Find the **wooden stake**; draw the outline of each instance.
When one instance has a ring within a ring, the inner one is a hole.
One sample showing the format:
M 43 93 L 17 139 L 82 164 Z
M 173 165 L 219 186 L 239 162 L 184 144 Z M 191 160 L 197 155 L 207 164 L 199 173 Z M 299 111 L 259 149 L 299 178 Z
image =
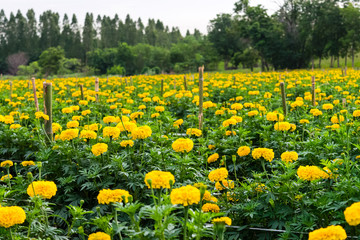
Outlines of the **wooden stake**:
M 81 98 L 83 101 L 84 99 L 84 95 L 83 84 L 80 84 Z
M 345 109 L 346 106 L 346 98 L 342 98 L 342 104 Z
M 199 117 L 198 115 L 199 122 L 199 129 L 202 129 L 203 123 L 203 77 L 204 67 L 199 67 Z
M 236 78 L 237 77 L 233 76 L 233 84 L 235 87 L 236 83 Z
M 186 75 L 184 75 L 184 88 L 186 92 L 187 90 L 187 82 Z
M 47 83 L 45 82 L 43 83 L 44 93 L 44 104 L 45 108 L 44 109 L 44 113 L 49 116 L 49 120 L 45 120 L 44 126 L 47 137 L 49 142 L 53 141 L 52 119 L 52 84 L 51 82 Z
M 99 96 L 98 97 L 99 85 L 99 80 L 97 77 L 95 80 L 95 85 L 96 99 L 97 103 L 98 102 Z
M 315 76 L 310 77 L 312 78 L 312 105 L 315 106 L 316 105 L 315 96 L 316 92 L 315 94 Z
M 281 82 L 280 85 L 281 90 L 282 104 L 284 116 L 288 115 L 287 114 L 286 98 L 285 91 L 285 86 L 284 82 Z
M 107 76 L 106 84 L 108 84 L 109 78 L 109 76 Z
M 33 92 L 34 96 L 34 100 L 37 112 L 39 112 L 39 108 L 37 95 L 36 92 L 36 86 L 35 79 L 33 76 L 32 80 Z
M 133 79 L 131 75 L 130 80 L 131 86 L 134 86 Z
M 164 79 L 161 79 L 161 98 L 163 96 L 164 90 Z

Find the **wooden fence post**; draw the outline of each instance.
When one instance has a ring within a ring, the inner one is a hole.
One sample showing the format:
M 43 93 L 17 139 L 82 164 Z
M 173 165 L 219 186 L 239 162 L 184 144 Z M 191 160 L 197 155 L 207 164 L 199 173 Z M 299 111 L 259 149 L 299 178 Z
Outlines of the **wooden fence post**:
M 186 75 L 184 75 L 184 88 L 186 92 L 187 90 L 187 82 Z
M 48 138 L 48 141 L 53 141 L 52 121 L 52 83 L 50 82 L 46 83 L 46 82 L 43 83 L 44 93 L 44 104 L 45 108 L 44 109 L 44 113 L 49 116 L 49 120 L 45 120 L 44 126 L 46 134 Z
M 315 106 L 316 105 L 315 96 L 316 96 L 315 89 L 315 76 L 310 77 L 312 78 L 312 105 Z
M 281 90 L 282 104 L 284 116 L 288 115 L 287 114 L 286 98 L 285 91 L 285 86 L 284 82 L 281 82 L 280 85 Z
M 83 84 L 78 85 L 80 86 L 81 95 L 81 99 L 84 100 L 84 93 L 83 88 Z
M 96 96 L 95 94 L 96 98 L 96 102 L 98 102 L 99 96 L 98 97 L 99 85 L 99 80 L 97 77 L 95 80 L 95 88 Z

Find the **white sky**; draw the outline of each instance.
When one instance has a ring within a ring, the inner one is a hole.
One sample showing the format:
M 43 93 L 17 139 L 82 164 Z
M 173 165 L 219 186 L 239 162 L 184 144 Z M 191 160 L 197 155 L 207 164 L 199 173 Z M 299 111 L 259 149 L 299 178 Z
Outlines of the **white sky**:
M 74 12 L 82 26 L 86 12 L 90 12 L 94 13 L 95 17 L 99 14 L 113 17 L 117 13 L 120 19 L 125 20 L 126 14 L 130 14 L 131 18 L 136 20 L 140 17 L 145 26 L 149 18 L 160 19 L 164 24 L 170 27 L 178 26 L 184 35 L 188 28 L 192 33 L 194 28 L 198 29 L 203 33 L 207 33 L 207 26 L 210 20 L 216 17 L 216 14 L 223 13 L 233 13 L 234 5 L 237 0 L 145 0 L 0 0 L 0 9 L 4 9 L 7 16 L 12 12 L 16 13 L 19 8 L 24 15 L 28 9 L 33 8 L 36 14 L 37 20 L 41 13 L 47 10 L 51 10 L 59 13 L 62 21 L 63 13 L 67 13 L 71 20 L 71 16 Z M 282 0 L 250 0 L 251 5 L 256 5 L 260 4 L 269 9 L 269 13 L 272 13 L 278 9 L 278 3 Z

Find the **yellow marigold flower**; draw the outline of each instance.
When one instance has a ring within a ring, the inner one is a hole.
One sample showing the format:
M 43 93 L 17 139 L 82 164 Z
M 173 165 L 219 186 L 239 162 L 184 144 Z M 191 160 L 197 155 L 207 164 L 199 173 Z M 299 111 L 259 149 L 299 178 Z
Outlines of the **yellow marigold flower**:
M 175 179 L 173 175 L 169 172 L 166 172 L 155 170 L 146 174 L 145 177 L 144 181 L 148 188 L 160 189 L 161 188 L 169 188 L 175 183 Z M 151 182 L 151 186 L 150 184 L 149 182 Z
M 0 226 L 6 228 L 8 228 L 15 225 L 16 224 L 23 224 L 26 218 L 26 214 L 24 210 L 20 207 L 16 206 L 11 206 L 9 207 L 0 207 Z
M 200 129 L 194 128 L 189 128 L 188 130 L 187 128 L 186 134 L 190 136 L 193 135 L 198 136 L 196 137 L 200 137 L 202 135 L 202 131 Z
M 329 127 L 333 130 L 335 130 L 340 128 L 340 125 L 338 124 L 334 124 Z
M 71 106 L 70 108 L 74 111 L 77 111 L 81 108 L 78 106 Z
M 129 201 L 129 197 L 131 197 L 131 196 L 128 191 L 120 189 L 111 190 L 109 189 L 101 189 L 97 197 L 99 205 L 100 204 L 107 204 L 112 203 L 119 202 L 119 203 L 123 201 L 126 203 Z
M 246 114 L 251 117 L 251 116 L 255 116 L 259 114 L 260 113 L 256 110 L 252 111 L 250 111 Z
M 208 145 L 208 148 L 211 150 L 215 149 L 215 145 Z
M 226 189 L 222 186 L 226 186 L 224 187 L 232 189 L 234 188 L 234 181 L 230 180 L 222 180 L 220 184 L 220 182 L 216 182 L 215 184 L 215 188 L 218 190 L 223 190 Z
M 141 105 L 137 108 L 140 110 L 146 109 L 146 106 L 145 105 Z
M 277 122 L 276 124 L 275 122 L 274 129 L 277 131 L 287 131 L 291 129 L 291 127 L 290 123 L 286 122 Z
M 305 180 L 310 181 L 321 179 L 325 179 L 329 178 L 329 175 L 324 171 L 319 168 L 320 167 L 314 166 L 300 166 L 297 171 L 297 174 L 301 180 Z
M 85 130 L 98 131 L 99 129 L 99 125 L 101 129 L 102 126 L 99 124 L 93 123 L 95 124 L 85 125 L 84 128 Z
M 145 114 L 142 112 L 135 112 L 131 114 L 130 117 L 133 121 L 134 120 L 138 118 L 143 118 L 141 117 Z
M 235 137 L 236 133 L 235 131 L 226 131 L 225 134 L 227 136 L 234 135 Z
M 237 120 L 232 118 L 226 120 L 224 121 L 223 121 L 222 125 L 224 126 L 222 127 L 227 127 L 231 125 L 236 125 L 237 124 Z
M 95 131 L 89 130 L 82 130 L 80 133 L 80 138 L 87 139 L 96 139 L 97 137 L 97 133 Z
M 155 109 L 155 111 L 160 112 L 164 112 L 165 110 L 166 109 L 162 106 L 156 106 Z
M 345 240 L 347 237 L 347 235 L 345 231 L 341 226 L 337 225 L 335 226 L 330 226 L 326 228 L 321 228 L 313 231 L 309 233 L 309 240 L 331 240 L 329 239 L 338 240 Z
M 69 129 L 62 131 L 60 134 L 59 138 L 63 141 L 67 140 L 71 140 L 77 137 L 78 137 L 79 133 L 79 129 Z
M 234 119 L 238 122 L 236 123 L 241 123 L 243 121 L 242 117 L 238 116 L 233 116 L 229 119 Z
M 243 109 L 243 105 L 240 103 L 235 103 L 231 105 L 231 109 L 235 110 L 239 110 Z
M 218 205 L 217 204 L 209 203 L 205 203 L 202 207 L 202 211 L 205 212 L 212 212 L 216 213 L 220 212 L 220 209 Z
M 284 119 L 284 115 L 280 113 L 272 112 L 268 112 L 266 116 L 267 120 L 270 121 L 283 121 Z
M 127 147 L 128 146 L 133 147 L 134 146 L 134 142 L 131 140 L 124 140 L 120 142 L 120 145 L 123 147 Z
M 104 137 L 108 137 L 113 139 L 117 139 L 119 137 L 120 133 L 120 129 L 116 127 L 104 127 L 103 131 L 103 135 Z
M 79 121 L 84 117 L 80 116 L 73 116 L 72 119 L 74 121 Z
M 332 110 L 334 108 L 333 104 L 327 103 L 329 104 L 323 104 L 322 109 L 325 110 Z
M 271 98 L 272 96 L 273 95 L 269 92 L 267 92 L 264 94 L 264 98 Z
M 20 117 L 20 120 L 25 119 L 26 120 L 30 118 L 29 115 L 28 115 L 24 113 L 22 113 Z
M 193 148 L 194 144 L 192 140 L 190 139 L 184 138 L 180 138 L 176 140 L 175 140 L 172 145 L 173 150 L 177 152 L 190 152 Z
M 152 129 L 148 126 L 147 125 L 143 126 L 134 128 L 131 132 L 131 135 L 133 139 L 145 139 L 151 136 L 152 134 Z
M 121 132 L 128 131 L 126 132 L 130 132 L 138 126 L 135 123 L 127 121 L 127 122 L 122 121 L 124 122 L 119 122 L 116 127 L 120 129 Z
M 285 163 L 290 163 L 297 160 L 298 158 L 298 154 L 294 151 L 290 152 L 285 152 L 281 154 L 281 157 L 282 161 L 287 162 Z
M 260 159 L 262 157 L 267 161 L 271 162 L 274 158 L 274 153 L 273 149 L 263 148 L 255 148 L 252 152 L 252 157 L 255 159 Z
M 79 105 L 83 105 L 84 106 L 88 105 L 88 101 L 84 100 L 80 100 L 79 103 Z
M 60 124 L 56 123 L 52 123 L 52 128 L 54 133 L 56 133 L 62 130 L 62 128 Z
M 63 108 L 62 111 L 62 113 L 72 113 L 73 111 L 74 110 L 70 107 L 66 107 L 68 108 Z
M 250 155 L 250 147 L 246 146 L 242 146 L 238 148 L 237 153 L 240 157 L 247 156 L 249 153 Z
M 110 108 L 112 110 L 117 109 L 117 105 L 111 105 Z
M 299 124 L 309 124 L 309 120 L 305 119 L 301 119 L 299 122 L 301 123 Z
M 357 203 L 354 203 L 349 207 L 346 208 L 344 212 L 345 218 L 345 219 L 349 225 L 354 226 L 356 226 L 360 224 L 360 202 L 355 202 Z
M 11 124 L 10 127 L 10 129 L 17 129 L 21 127 L 21 125 L 19 124 Z
M 212 221 L 213 224 L 225 224 L 230 226 L 232 224 L 232 220 L 228 217 L 221 217 L 219 218 L 214 218 Z
M 177 120 L 173 123 L 173 125 L 174 127 L 179 128 L 179 125 L 180 127 L 183 123 L 183 119 L 179 119 Z
M 103 118 L 103 122 L 107 124 L 112 123 L 113 123 L 117 122 L 116 118 L 113 116 L 107 116 Z
M 219 154 L 217 153 L 213 153 L 215 154 L 210 155 L 207 160 L 208 163 L 211 163 L 217 161 L 219 157 Z
M 22 160 L 21 165 L 25 167 L 26 166 L 32 166 L 36 164 L 32 161 L 23 161 Z
M 222 110 L 216 110 L 215 113 L 215 115 L 223 115 L 224 113 L 224 111 Z
M 85 110 L 80 113 L 84 116 L 85 116 L 91 113 L 91 110 Z
M 2 176 L 0 180 L 1 181 L 5 181 L 5 180 L 13 178 L 14 177 L 10 174 L 8 174 L 3 176 Z
M 67 124 L 67 128 L 77 128 L 79 126 L 79 122 L 77 121 L 69 121 Z
M 199 203 L 200 201 L 200 190 L 195 187 L 191 186 L 192 185 L 189 185 L 173 189 L 171 192 L 170 196 L 171 202 L 173 205 L 177 204 L 181 204 L 184 206 L 186 206 Z
M 97 156 L 98 156 L 106 152 L 107 152 L 108 148 L 108 145 L 104 143 L 98 143 L 94 145 L 93 145 L 91 150 L 94 155 Z
M 345 120 L 343 116 L 341 115 L 339 115 L 339 117 L 336 115 L 335 115 L 331 117 L 331 121 L 333 124 L 337 124 L 344 121 Z
M 216 169 L 210 172 L 208 176 L 209 180 L 213 182 L 218 182 L 224 180 L 228 177 L 228 172 L 226 168 L 218 168 L 220 169 Z
M 313 109 L 309 112 L 313 114 L 313 116 L 319 116 L 323 114 L 322 111 L 321 111 L 317 109 Z M 315 111 L 312 111 L 313 110 Z
M 7 160 L 2 162 L 1 161 L 0 167 L 9 167 L 13 166 L 13 162 L 11 160 Z
M 107 234 L 103 232 L 99 232 L 91 234 L 90 233 L 88 240 L 111 240 L 111 239 L 110 235 Z
M 290 131 L 292 132 L 296 130 L 296 125 L 294 124 L 290 124 L 291 128 Z
M 160 114 L 158 113 L 153 113 L 155 114 L 151 114 L 151 118 L 156 118 L 160 116 Z
M 57 188 L 56 184 L 52 181 L 34 181 L 29 185 L 27 189 L 27 193 L 30 197 L 34 197 L 34 195 L 37 195 L 47 199 L 49 199 L 56 195 L 57 189 Z
M 360 110 L 355 110 L 353 113 L 353 117 L 360 117 Z

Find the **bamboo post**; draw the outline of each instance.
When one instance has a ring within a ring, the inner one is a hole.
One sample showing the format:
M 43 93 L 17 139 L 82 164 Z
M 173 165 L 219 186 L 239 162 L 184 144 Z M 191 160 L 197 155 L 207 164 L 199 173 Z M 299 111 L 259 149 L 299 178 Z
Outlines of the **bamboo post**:
M 84 99 L 84 95 L 83 84 L 80 84 L 81 98 L 83 101 Z
M 161 98 L 163 96 L 164 90 L 164 79 L 161 79 Z
M 186 92 L 187 90 L 187 82 L 186 75 L 184 75 L 184 88 Z
M 280 85 L 281 90 L 282 104 L 284 116 L 288 115 L 287 114 L 286 98 L 285 91 L 285 86 L 284 82 L 281 82 Z
M 316 105 L 315 96 L 315 76 L 310 77 L 312 78 L 312 105 L 315 106 Z
M 347 66 L 345 66 L 344 71 L 344 75 L 347 76 Z
M 12 101 L 13 87 L 13 85 L 12 81 L 9 81 L 10 89 L 10 94 L 9 92 L 10 98 L 11 103 Z
M 199 121 L 199 129 L 202 129 L 203 123 L 203 75 L 204 67 L 199 67 L 199 117 L 198 115 Z
M 128 86 L 127 78 L 125 78 L 125 85 Z
M 174 90 L 176 90 L 176 79 L 174 79 Z
M 37 99 L 36 90 L 36 86 L 35 79 L 33 76 L 32 80 L 33 92 L 34 96 L 34 100 L 37 112 L 39 112 L 38 97 Z
M 96 99 L 97 103 L 98 102 L 99 96 L 98 97 L 99 85 L 99 80 L 97 77 L 95 80 L 95 85 Z
M 131 75 L 130 80 L 131 86 L 134 86 L 133 79 Z
M 109 78 L 109 76 L 107 76 L 106 84 L 108 84 Z
M 44 104 L 45 108 L 44 109 L 44 113 L 49 116 L 49 120 L 45 120 L 44 126 L 46 134 L 48 138 L 48 141 L 53 141 L 52 119 L 52 83 L 50 82 L 46 83 L 46 82 L 43 83 L 44 93 Z
M 344 109 L 346 106 L 346 98 L 342 98 L 342 103 Z
M 233 84 L 235 87 L 236 83 L 236 78 L 237 77 L 233 76 Z

